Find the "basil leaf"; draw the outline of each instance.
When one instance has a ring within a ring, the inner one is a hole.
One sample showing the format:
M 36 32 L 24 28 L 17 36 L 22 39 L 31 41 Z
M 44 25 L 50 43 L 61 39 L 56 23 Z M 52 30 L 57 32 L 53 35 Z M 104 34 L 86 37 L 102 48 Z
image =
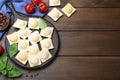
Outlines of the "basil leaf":
M 8 64 L 7 66 L 7 61 L 8 59 L 5 53 L 3 53 L 0 57 L 0 72 L 2 75 L 6 75 L 8 77 L 13 78 L 18 77 L 22 75 L 22 72 L 16 68 L 11 64 Z M 13 48 L 16 47 L 16 44 L 15 44 L 13 45 L 12 46 L 10 49 L 12 50 L 13 49 L 11 48 L 15 49 L 17 48 Z M 12 51 L 16 51 L 16 54 L 18 50 L 19 49 L 15 50 Z
M 2 75 L 6 75 L 7 74 L 7 70 L 5 69 L 1 71 Z
M 8 59 L 5 53 L 3 53 L 0 57 L 0 71 L 4 69 L 5 68 L 6 68 L 7 61 Z
M 8 71 L 12 70 L 13 66 L 13 64 L 9 64 L 8 63 L 7 68 Z
M 10 57 L 13 57 L 16 53 L 17 55 L 18 49 L 18 44 L 14 43 L 15 44 L 10 45 L 9 49 L 10 55 Z
M 22 74 L 22 72 L 16 68 L 14 67 L 10 70 L 12 71 L 8 71 L 8 75 L 7 76 L 11 78 L 20 77 Z
M 42 30 L 43 29 L 47 27 L 47 23 L 42 19 L 40 19 L 39 22 L 39 26 Z
M 5 70 L 3 69 L 7 66 L 6 65 L 4 62 L 0 61 L 0 71 Z
M 6 53 L 3 53 L 0 57 L 0 61 L 7 62 L 7 58 L 8 59 L 6 55 Z

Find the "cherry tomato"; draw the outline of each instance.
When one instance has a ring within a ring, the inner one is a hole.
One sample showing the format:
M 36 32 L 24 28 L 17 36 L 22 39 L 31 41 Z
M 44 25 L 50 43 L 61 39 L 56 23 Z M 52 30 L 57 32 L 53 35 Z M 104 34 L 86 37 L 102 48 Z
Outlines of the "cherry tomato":
M 38 7 L 39 11 L 43 13 L 47 11 L 48 9 L 48 7 L 46 3 L 44 2 L 40 2 L 38 5 Z
M 35 8 L 34 4 L 27 4 L 25 7 L 25 11 L 30 14 L 34 13 L 35 12 Z
M 41 1 L 42 0 L 31 0 L 33 4 L 34 4 L 38 5 Z
M 0 56 L 2 54 L 4 50 L 2 46 L 0 44 Z

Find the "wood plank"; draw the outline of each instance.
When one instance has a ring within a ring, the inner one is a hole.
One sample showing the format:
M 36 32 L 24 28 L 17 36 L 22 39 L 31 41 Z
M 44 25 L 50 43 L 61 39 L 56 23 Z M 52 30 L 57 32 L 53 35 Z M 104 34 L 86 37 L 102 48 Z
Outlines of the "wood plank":
M 93 55 L 100 56 L 106 55 L 110 56 L 115 55 L 120 55 L 120 35 L 119 37 L 120 31 L 116 32 L 118 31 L 114 32 L 108 31 L 91 31 L 87 32 L 83 31 L 84 32 L 80 31 L 82 32 L 59 32 L 61 41 L 61 48 L 59 54 L 60 55 L 84 55 L 82 56 L 87 55 L 91 55 L 89 56 Z
M 103 55 L 107 56 L 105 55 L 110 56 L 119 56 L 120 54 L 120 35 L 119 37 L 120 32 L 119 31 L 115 32 L 108 31 L 104 32 L 106 31 L 92 31 L 94 32 L 90 31 L 88 32 L 82 31 L 84 32 L 80 31 L 82 32 L 77 31 L 79 32 L 59 32 L 60 36 L 61 45 L 59 53 L 59 55 L 67 55 L 71 56 L 71 55 L 75 56 L 78 55 L 82 56 L 80 55 L 85 56 L 90 55 L 90 56 L 94 55 L 92 56 L 105 56 Z M 0 44 L 4 46 L 5 49 L 5 36 L 0 42 Z
M 119 73 L 120 75 L 120 57 L 57 57 L 57 59 L 55 60 L 53 64 L 52 64 L 46 68 L 41 70 L 33 71 L 29 72 L 31 71 L 26 71 L 24 70 L 23 76 L 20 78 L 14 80 L 41 80 L 39 79 L 44 80 L 57 80 L 55 79 L 60 80 L 119 80 L 120 78 Z M 0 74 L 1 79 L 3 80 L 7 80 L 7 78 L 3 78 Z
M 84 8 L 82 7 L 87 8 L 97 7 L 95 8 L 100 7 L 120 7 L 120 0 L 61 0 L 62 5 L 61 3 L 62 8 L 64 6 L 69 2 L 74 6 L 77 7 L 81 7 Z
M 77 8 L 77 12 L 74 14 L 69 18 L 64 14 L 57 22 L 55 22 L 50 18 L 47 16 L 45 16 L 46 19 L 50 21 L 50 22 L 54 24 L 54 25 L 57 29 L 58 30 L 120 30 L 120 8 Z
M 110 7 L 114 8 L 112 7 L 116 8 L 120 7 L 120 0 L 61 0 L 61 6 L 58 6 L 62 8 L 63 7 L 68 3 L 71 3 L 74 7 L 79 8 L 101 8 L 99 7 L 104 8 L 112 8 Z M 49 5 L 49 1 L 47 0 L 43 0 L 43 1 L 47 2 L 48 6 Z

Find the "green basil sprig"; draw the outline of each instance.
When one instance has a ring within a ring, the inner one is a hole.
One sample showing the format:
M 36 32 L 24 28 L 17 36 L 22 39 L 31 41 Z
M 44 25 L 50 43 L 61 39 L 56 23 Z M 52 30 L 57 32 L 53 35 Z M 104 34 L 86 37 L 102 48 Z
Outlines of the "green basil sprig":
M 1 74 L 10 78 L 20 77 L 22 74 L 22 72 L 14 66 L 11 64 L 6 64 L 8 63 L 8 59 L 6 55 L 6 53 L 3 53 L 0 57 L 0 72 Z

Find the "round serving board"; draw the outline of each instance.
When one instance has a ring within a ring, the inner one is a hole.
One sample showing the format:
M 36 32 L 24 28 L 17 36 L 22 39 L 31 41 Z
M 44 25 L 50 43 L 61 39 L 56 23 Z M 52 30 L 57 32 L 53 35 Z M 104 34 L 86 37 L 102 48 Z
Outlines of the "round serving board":
M 9 45 L 10 47 L 7 37 L 5 39 L 5 47 L 7 54 L 11 61 L 20 67 L 26 69 L 34 70 L 35 69 L 40 69 L 47 66 L 53 61 L 56 56 L 57 52 L 58 54 L 60 43 L 59 36 L 57 31 L 53 25 L 53 24 L 48 21 L 44 19 L 43 19 L 47 24 L 49 27 L 53 27 L 54 29 L 52 36 L 51 40 L 52 38 L 52 44 L 53 42 L 54 49 L 50 50 L 49 50 L 52 56 L 52 58 L 51 58 L 45 62 L 40 65 L 34 67 L 30 67 L 27 61 L 27 64 L 25 65 L 21 63 L 17 60 L 15 58 L 16 54 L 15 56 L 11 58 L 9 54 Z M 14 23 L 17 19 L 20 19 L 28 21 L 29 17 L 25 15 L 21 14 L 19 14 L 14 11 L 13 14 L 13 19 L 10 19 L 13 21 L 11 21 L 13 25 Z M 10 34 L 16 31 L 17 31 L 19 30 L 13 27 L 12 28 L 12 24 L 8 31 L 6 35 Z M 38 44 L 39 48 L 41 49 L 39 42 Z M 40 30 L 41 29 L 37 30 L 40 31 Z M 13 8 L 12 11 L 14 10 Z M 38 18 L 40 17 L 35 17 Z M 44 37 L 43 38 L 44 40 Z

